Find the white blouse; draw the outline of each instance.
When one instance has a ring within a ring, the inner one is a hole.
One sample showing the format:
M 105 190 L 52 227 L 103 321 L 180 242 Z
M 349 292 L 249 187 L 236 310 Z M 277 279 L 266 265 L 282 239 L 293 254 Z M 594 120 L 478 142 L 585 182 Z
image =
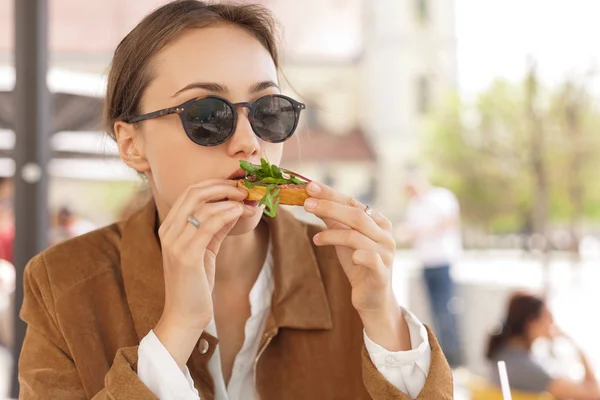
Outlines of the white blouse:
M 272 251 L 270 247 L 264 265 L 249 295 L 251 314 L 245 325 L 245 338 L 242 348 L 235 358 L 229 383 L 226 387 L 222 371 L 220 354 L 218 345 L 209 361 L 208 367 L 215 384 L 215 400 L 259 400 L 253 380 L 253 366 L 260 342 L 260 333 L 264 328 L 271 304 L 271 300 L 274 288 Z M 410 312 L 402 310 L 410 331 L 412 350 L 396 352 L 388 351 L 369 339 L 365 331 L 364 338 L 366 347 L 373 363 L 386 379 L 404 393 L 416 399 L 423 387 L 430 368 L 431 354 L 427 332 L 423 324 Z M 200 398 L 187 367 L 182 371 L 170 354 L 151 330 L 148 335 L 142 339 L 138 351 L 138 376 L 160 400 L 199 400 Z M 218 338 L 214 320 L 207 327 L 207 332 Z

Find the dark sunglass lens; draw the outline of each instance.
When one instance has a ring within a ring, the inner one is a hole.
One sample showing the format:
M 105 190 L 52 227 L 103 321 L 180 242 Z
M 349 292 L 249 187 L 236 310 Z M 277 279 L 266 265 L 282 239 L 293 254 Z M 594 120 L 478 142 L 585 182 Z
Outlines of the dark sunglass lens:
M 268 96 L 260 99 L 255 103 L 255 111 L 253 116 L 254 122 L 254 129 L 257 135 L 264 140 L 271 142 L 280 142 L 285 140 L 290 137 L 296 124 L 296 112 L 292 103 L 287 98 L 276 96 Z
M 191 139 L 196 143 L 203 146 L 214 146 L 225 142 L 233 132 L 234 118 L 233 110 L 225 101 L 215 98 L 205 98 L 196 101 L 191 104 L 185 113 L 184 118 L 188 133 Z

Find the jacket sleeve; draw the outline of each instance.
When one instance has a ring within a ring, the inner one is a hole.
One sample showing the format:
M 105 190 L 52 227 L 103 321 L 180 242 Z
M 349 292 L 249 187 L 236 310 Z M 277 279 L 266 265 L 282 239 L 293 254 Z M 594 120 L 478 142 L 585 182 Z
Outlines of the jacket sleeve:
M 77 367 L 70 355 L 68 347 L 56 322 L 53 296 L 42 256 L 37 256 L 26 266 L 24 280 L 24 300 L 20 316 L 28 325 L 19 361 L 19 369 L 20 399 L 88 399 L 101 400 L 105 399 L 118 400 L 122 399 L 145 400 L 159 400 L 138 378 L 136 369 L 138 346 L 120 349 L 116 354 L 112 365 L 104 378 L 104 387 L 96 393 L 88 393 L 82 384 Z
M 416 399 L 421 400 L 433 399 L 440 400 L 450 400 L 454 398 L 454 393 L 452 372 L 434 335 L 428 327 L 426 326 L 431 350 L 431 365 L 423 388 Z M 368 392 L 374 400 L 413 400 L 407 395 L 398 389 L 381 374 L 373 363 L 365 346 L 362 353 L 363 380 Z

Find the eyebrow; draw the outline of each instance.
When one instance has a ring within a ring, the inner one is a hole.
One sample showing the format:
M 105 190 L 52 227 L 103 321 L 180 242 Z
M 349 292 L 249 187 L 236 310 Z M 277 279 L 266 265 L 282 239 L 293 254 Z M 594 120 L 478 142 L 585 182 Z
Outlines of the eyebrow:
M 188 90 L 197 89 L 202 89 L 213 92 L 220 93 L 224 93 L 228 92 L 228 88 L 224 85 L 214 82 L 195 82 L 187 85 L 175 93 L 170 97 L 175 97 L 181 93 Z M 255 84 L 250 88 L 250 93 L 256 93 L 273 87 L 279 89 L 279 86 L 275 82 L 271 81 L 263 81 Z
M 274 82 L 272 81 L 262 81 L 264 82 L 259 82 L 252 86 L 250 91 L 251 93 L 255 93 L 263 91 L 270 88 L 276 88 L 280 90 L 279 86 Z

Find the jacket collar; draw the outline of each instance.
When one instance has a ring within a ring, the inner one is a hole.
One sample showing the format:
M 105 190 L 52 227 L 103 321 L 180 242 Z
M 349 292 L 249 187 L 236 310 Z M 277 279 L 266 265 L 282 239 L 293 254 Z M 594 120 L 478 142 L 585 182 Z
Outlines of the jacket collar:
M 275 219 L 267 218 L 273 247 L 274 273 L 274 290 L 271 313 L 267 329 L 274 330 L 283 327 L 298 329 L 332 329 L 332 324 L 330 310 L 325 289 L 306 225 L 298 221 L 288 212 L 281 210 Z M 126 296 L 132 315 L 137 335 L 141 341 L 158 322 L 162 313 L 165 296 L 164 279 L 160 243 L 156 234 L 157 228 L 157 212 L 154 202 L 152 201 L 124 223 L 121 242 L 121 267 Z

